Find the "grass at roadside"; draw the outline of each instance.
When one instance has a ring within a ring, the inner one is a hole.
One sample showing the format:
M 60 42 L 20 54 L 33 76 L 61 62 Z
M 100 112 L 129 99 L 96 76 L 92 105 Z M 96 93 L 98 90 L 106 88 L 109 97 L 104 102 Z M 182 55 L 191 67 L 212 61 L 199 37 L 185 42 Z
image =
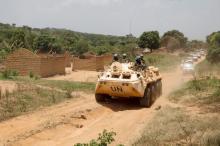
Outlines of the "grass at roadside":
M 16 81 L 20 81 L 26 83 L 30 83 L 38 85 L 47 86 L 47 87 L 56 88 L 67 91 L 84 91 L 93 92 L 95 88 L 95 83 L 83 82 L 64 81 L 60 80 L 53 80 L 39 79 L 37 80 L 26 77 L 19 77 L 14 79 Z
M 199 76 L 211 76 L 209 75 L 214 76 L 220 76 L 220 63 L 216 64 L 212 64 L 210 63 L 206 60 L 205 60 L 201 62 L 196 66 L 196 74 Z
M 52 80 L 38 79 L 26 77 L 12 76 L 8 79 L 4 78 L 2 79 L 7 80 L 14 81 L 17 85 L 18 87 L 16 91 L 12 93 L 7 92 L 3 95 L 1 90 L 0 93 L 0 121 L 8 119 L 22 114 L 26 112 L 33 111 L 41 107 L 44 107 L 59 103 L 61 102 L 77 96 L 78 95 L 72 95 L 71 93 L 75 91 L 93 92 L 95 88 L 95 84 L 93 83 L 70 82 L 68 81 L 54 81 Z
M 146 55 L 144 58 L 147 64 L 148 65 L 152 65 L 158 67 L 161 71 L 165 71 L 174 70 L 172 69 L 176 67 L 176 66 L 180 64 L 181 58 L 182 57 L 178 57 L 180 56 L 164 53 L 151 53 L 153 54 Z
M 133 145 L 136 146 L 148 146 L 171 145 L 202 145 L 219 146 L 220 142 L 220 116 L 201 115 L 195 116 L 191 116 L 187 111 L 182 108 L 163 107 L 156 115 L 146 126 L 141 138 L 136 141 Z
M 73 97 L 66 92 L 61 92 L 56 90 L 48 89 L 44 89 L 36 86 L 32 84 L 27 84 L 19 83 L 17 84 L 18 88 L 14 93 L 9 93 L 8 91 L 3 95 L 5 96 L 1 96 L 0 105 L 0 121 L 8 119 L 22 114 L 26 112 L 32 111 L 38 108 L 52 105 L 53 104 L 59 103 L 65 100 L 69 99 Z
M 194 80 L 190 81 L 184 85 L 182 89 L 178 90 L 173 93 L 168 97 L 170 101 L 177 103 L 182 103 L 188 105 L 194 105 L 196 106 L 205 108 L 205 107 L 209 110 L 213 112 L 220 112 L 220 79 L 214 78 L 204 78 L 206 79 L 202 79 Z
M 0 74 L 0 80 L 10 80 L 12 81 L 25 83 L 30 84 L 45 86 L 52 88 L 55 88 L 67 91 L 84 91 L 93 92 L 95 88 L 95 83 L 85 82 L 76 82 L 70 81 L 54 80 L 38 79 L 26 77 L 16 76 L 10 76 L 9 78 L 5 78 L 2 74 L 1 72 Z

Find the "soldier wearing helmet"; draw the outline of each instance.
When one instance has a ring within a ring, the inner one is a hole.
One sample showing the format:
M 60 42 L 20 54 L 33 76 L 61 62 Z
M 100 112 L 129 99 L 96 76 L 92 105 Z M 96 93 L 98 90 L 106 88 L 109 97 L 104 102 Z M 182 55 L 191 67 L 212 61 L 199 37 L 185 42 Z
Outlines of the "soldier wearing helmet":
M 141 65 L 142 67 L 141 59 L 139 55 L 138 56 L 137 55 L 135 59 L 134 70 L 138 71 L 136 70 L 141 70 L 142 69 Z
M 113 61 L 111 62 L 118 62 L 119 60 L 118 54 L 114 54 L 113 57 Z
M 141 54 L 141 55 L 136 57 L 135 60 L 135 66 L 136 70 L 145 70 L 147 67 L 145 63 L 145 61 L 143 57 L 143 54 Z
M 142 64 L 145 64 L 145 62 L 143 54 L 141 54 L 140 57 Z
M 124 53 L 122 56 L 122 61 L 120 62 L 124 63 L 128 63 L 129 61 L 127 57 L 127 54 Z

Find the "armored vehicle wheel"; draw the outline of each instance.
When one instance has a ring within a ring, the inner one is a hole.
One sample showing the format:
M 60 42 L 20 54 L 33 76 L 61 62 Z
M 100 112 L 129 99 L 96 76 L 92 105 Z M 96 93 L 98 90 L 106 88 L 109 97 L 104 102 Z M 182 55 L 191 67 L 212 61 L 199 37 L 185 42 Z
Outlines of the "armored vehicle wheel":
M 158 88 L 159 96 L 163 95 L 162 94 L 162 81 L 160 79 L 158 82 Z
M 140 105 L 146 107 L 150 107 L 151 105 L 152 100 L 152 96 L 151 87 L 149 86 L 147 86 L 144 93 L 144 97 L 142 98 L 140 98 L 139 103 L 140 101 Z
M 161 80 L 158 80 L 156 83 L 156 98 L 158 98 L 161 94 Z
M 154 83 L 150 85 L 151 91 L 151 95 L 152 93 L 151 98 L 151 104 L 156 100 L 157 96 L 157 86 L 155 81 Z
M 95 94 L 95 98 L 97 102 L 104 102 L 105 100 L 105 95 L 103 94 Z

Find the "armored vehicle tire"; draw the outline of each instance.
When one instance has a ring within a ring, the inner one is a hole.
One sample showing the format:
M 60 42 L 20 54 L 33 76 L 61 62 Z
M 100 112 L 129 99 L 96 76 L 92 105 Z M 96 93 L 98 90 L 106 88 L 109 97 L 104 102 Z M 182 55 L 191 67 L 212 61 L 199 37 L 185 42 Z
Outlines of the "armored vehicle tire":
M 104 102 L 105 100 L 105 95 L 103 94 L 95 94 L 95 98 L 97 102 Z
M 162 92 L 162 85 L 161 80 L 158 80 L 156 83 L 156 97 L 159 98 L 157 97 L 161 96 Z
M 162 81 L 160 79 L 158 82 L 158 88 L 159 96 L 163 95 L 162 94 Z
M 149 86 L 147 86 L 144 93 L 144 97 L 139 99 L 140 105 L 144 107 L 150 107 L 152 102 L 152 94 L 151 87 Z
M 154 84 L 153 82 L 150 86 L 151 90 L 151 104 L 156 100 L 157 96 L 157 86 L 155 81 Z

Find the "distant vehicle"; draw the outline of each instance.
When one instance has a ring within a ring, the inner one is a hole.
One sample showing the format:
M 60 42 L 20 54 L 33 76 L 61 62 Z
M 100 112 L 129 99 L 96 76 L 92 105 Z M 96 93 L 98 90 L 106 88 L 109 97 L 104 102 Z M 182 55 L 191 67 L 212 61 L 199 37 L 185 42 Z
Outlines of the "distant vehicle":
M 198 61 L 199 57 L 196 55 L 195 54 L 192 58 L 194 62 Z
M 194 74 L 194 67 L 193 63 L 189 62 L 186 62 L 181 65 L 183 73 L 186 74 Z

